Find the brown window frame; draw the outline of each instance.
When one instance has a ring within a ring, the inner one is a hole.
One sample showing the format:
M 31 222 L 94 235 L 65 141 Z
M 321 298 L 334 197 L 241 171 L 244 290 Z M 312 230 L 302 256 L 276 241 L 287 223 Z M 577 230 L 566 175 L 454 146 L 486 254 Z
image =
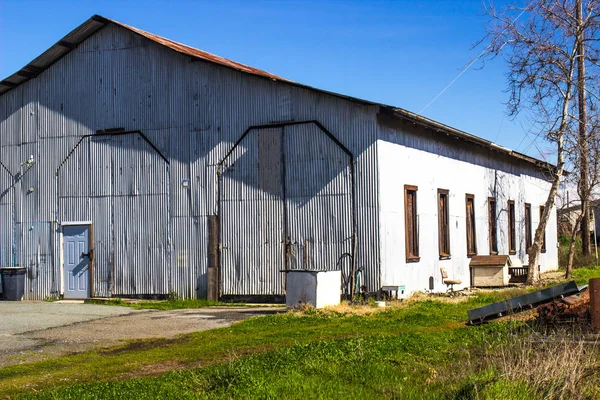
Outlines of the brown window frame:
M 527 203 L 526 202 L 524 206 L 525 212 L 524 216 L 525 222 L 524 220 L 525 230 L 525 247 L 527 252 L 528 252 L 532 244 L 532 231 L 531 208 L 531 204 Z
M 418 220 L 417 207 L 417 195 L 418 187 L 413 185 L 405 185 L 404 190 L 405 225 L 405 238 L 406 262 L 420 262 L 419 249 Z M 413 196 L 412 201 L 412 209 L 409 209 L 409 201 L 408 203 L 409 196 Z
M 451 256 L 450 248 L 449 209 L 449 191 L 445 189 L 437 189 L 438 209 L 438 233 L 439 255 L 439 259 L 449 259 Z
M 466 215 L 465 213 L 466 233 L 467 257 L 471 257 L 477 254 L 476 226 L 475 211 L 474 194 L 466 194 L 465 199 Z M 471 203 L 471 208 L 469 208 L 469 203 Z
M 488 227 L 489 249 L 490 255 L 498 254 L 497 228 L 497 203 L 495 197 L 488 197 Z M 491 207 L 493 202 L 493 208 Z
M 541 253 L 545 253 L 546 251 L 546 229 L 544 229 L 544 231 L 542 241 Z M 545 208 L 544 204 L 543 206 L 542 204 L 539 209 L 540 211 L 539 216 L 540 214 L 540 220 L 541 222 L 543 211 L 544 213 Z
M 516 223 L 515 208 L 515 204 L 514 200 L 508 200 L 507 204 L 508 236 L 508 250 L 510 255 L 516 254 Z

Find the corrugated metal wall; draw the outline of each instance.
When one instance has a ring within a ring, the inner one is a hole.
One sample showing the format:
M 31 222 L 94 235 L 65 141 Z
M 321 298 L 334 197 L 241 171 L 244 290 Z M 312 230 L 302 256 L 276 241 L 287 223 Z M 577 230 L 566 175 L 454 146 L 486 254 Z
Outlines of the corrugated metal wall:
M 306 89 L 252 76 L 207 63 L 197 62 L 114 25 L 108 25 L 37 77 L 0 97 L 0 160 L 17 179 L 14 188 L 14 237 L 10 246 L 16 246 L 17 264 L 28 267 L 27 299 L 40 299 L 61 291 L 61 222 L 84 220 L 93 221 L 95 250 L 94 295 L 143 294 L 176 292 L 185 297 L 206 296 L 207 248 L 207 217 L 218 213 L 217 188 L 217 166 L 248 127 L 280 121 L 318 120 L 354 155 L 354 205 L 358 243 L 358 266 L 365 268 L 365 283 L 371 291 L 379 288 L 377 209 L 376 106 L 369 106 Z M 340 166 L 312 159 L 309 168 L 298 159 L 298 167 L 308 168 L 308 178 L 320 180 L 331 194 L 346 191 L 347 171 L 332 175 Z M 117 127 L 141 131 L 168 160 L 168 165 L 134 135 L 117 139 L 104 136 L 86 140 L 69 156 L 82 136 L 94 134 L 98 130 Z M 346 221 L 347 201 L 331 195 L 328 204 Z M 263 293 L 265 285 L 259 279 L 244 282 L 246 292 Z M 310 189 L 295 175 L 291 184 L 299 190 Z M 29 167 L 20 165 L 33 154 L 36 163 Z M 338 236 L 328 231 L 319 234 L 340 238 L 348 233 L 343 228 Z M 243 219 L 244 209 L 231 210 Z M 55 174 L 62 162 L 58 178 L 58 194 Z M 317 165 L 326 169 L 318 176 Z M 314 210 L 310 204 L 304 210 Z

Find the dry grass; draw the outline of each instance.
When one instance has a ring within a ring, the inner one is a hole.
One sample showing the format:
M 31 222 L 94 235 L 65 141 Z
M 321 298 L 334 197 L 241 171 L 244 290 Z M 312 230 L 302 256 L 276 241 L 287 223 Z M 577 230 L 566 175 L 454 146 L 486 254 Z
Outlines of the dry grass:
M 352 304 L 347 301 L 343 301 L 339 305 L 326 307 L 322 309 L 317 309 L 309 304 L 305 304 L 289 309 L 287 312 L 298 315 L 308 315 L 319 314 L 327 317 L 338 316 L 350 316 L 348 315 L 362 316 L 371 315 L 384 310 L 390 306 L 390 302 L 386 302 L 386 307 L 378 307 L 368 304 Z
M 587 338 L 580 333 L 560 331 L 547 335 L 542 335 L 534 332 L 521 336 L 516 336 L 503 345 L 495 352 L 487 353 L 487 363 L 499 369 L 503 377 L 513 381 L 524 381 L 542 397 L 550 399 L 585 399 L 598 397 L 598 371 L 600 367 L 600 347 L 597 337 L 593 339 Z

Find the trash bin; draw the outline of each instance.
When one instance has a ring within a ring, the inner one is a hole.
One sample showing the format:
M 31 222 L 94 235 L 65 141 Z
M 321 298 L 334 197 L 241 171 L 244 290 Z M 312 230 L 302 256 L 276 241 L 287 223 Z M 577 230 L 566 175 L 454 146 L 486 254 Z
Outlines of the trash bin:
M 2 281 L 3 300 L 21 301 L 24 295 L 26 268 L 14 268 L 0 268 L 0 273 Z

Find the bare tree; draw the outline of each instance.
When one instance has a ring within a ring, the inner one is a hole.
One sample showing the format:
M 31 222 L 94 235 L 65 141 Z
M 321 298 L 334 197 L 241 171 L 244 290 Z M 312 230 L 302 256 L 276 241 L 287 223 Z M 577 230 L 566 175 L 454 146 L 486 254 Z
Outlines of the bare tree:
M 567 147 L 571 149 L 569 159 L 574 171 L 581 171 L 584 164 L 587 172 L 587 183 L 585 184 L 588 198 L 600 182 L 600 138 L 598 133 L 600 129 L 597 113 L 595 107 L 591 107 L 591 113 L 588 124 L 586 124 L 586 147 L 585 152 L 581 150 L 578 146 L 580 138 L 578 136 L 576 141 Z M 570 243 L 565 278 L 572 278 L 572 273 L 576 243 L 575 239 L 578 231 L 581 230 L 582 240 L 582 252 L 584 256 L 590 255 L 583 250 L 583 242 L 586 235 L 589 239 L 589 230 L 585 231 L 581 225 L 587 224 L 589 229 L 589 222 L 584 217 L 589 214 L 589 206 L 582 206 L 571 229 L 570 236 Z M 583 196 L 581 192 L 582 184 L 582 173 L 576 176 L 578 192 L 583 204 Z M 581 161 L 585 153 L 585 163 Z M 568 209 L 572 204 L 565 204 Z M 594 228 L 594 235 L 598 234 Z
M 549 171 L 551 185 L 542 215 L 535 233 L 533 244 L 528 251 L 529 265 L 527 284 L 535 284 L 539 281 L 538 264 L 545 230 L 550 214 L 554 208 L 556 194 L 564 173 L 570 144 L 574 143 L 580 151 L 580 165 L 587 170 L 588 155 L 580 150 L 587 148 L 586 115 L 585 110 L 598 99 L 593 90 L 594 84 L 587 84 L 585 80 L 596 83 L 595 75 L 598 64 L 598 52 L 595 48 L 599 20 L 598 7 L 600 0 L 531 0 L 524 6 L 511 5 L 499 12 L 493 7 L 486 11 L 491 20 L 487 26 L 490 43 L 486 50 L 489 57 L 504 55 L 508 69 L 507 77 L 510 96 L 508 104 L 509 113 L 512 117 L 524 110 L 528 110 L 539 125 L 544 138 L 555 145 L 556 151 L 556 167 Z M 580 178 L 580 195 L 589 193 L 589 182 L 583 182 Z M 576 125 L 580 127 L 578 140 L 572 140 Z M 587 80 L 585 62 L 592 66 L 587 71 L 588 75 L 592 72 L 592 78 Z M 584 112 L 578 111 L 578 104 L 582 105 Z

